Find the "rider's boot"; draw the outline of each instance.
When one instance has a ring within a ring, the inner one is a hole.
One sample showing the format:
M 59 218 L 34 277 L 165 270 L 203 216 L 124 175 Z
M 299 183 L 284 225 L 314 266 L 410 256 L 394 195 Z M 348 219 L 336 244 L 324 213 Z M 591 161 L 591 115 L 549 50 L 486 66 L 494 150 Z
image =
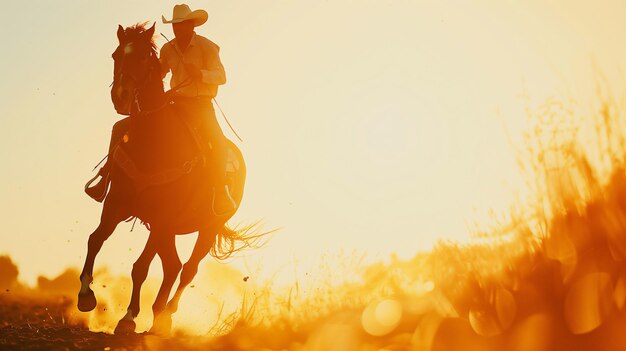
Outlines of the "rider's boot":
M 85 193 L 92 198 L 98 202 L 102 202 L 106 196 L 108 189 L 110 181 L 110 172 L 106 163 L 93 178 L 86 183 L 85 188 Z M 99 177 L 100 177 L 99 181 L 95 185 L 91 186 L 91 184 Z
M 231 195 L 229 191 L 228 185 L 218 185 L 212 189 L 214 189 L 212 208 L 214 214 L 218 216 L 222 216 L 227 215 L 233 213 L 237 209 L 237 205 Z

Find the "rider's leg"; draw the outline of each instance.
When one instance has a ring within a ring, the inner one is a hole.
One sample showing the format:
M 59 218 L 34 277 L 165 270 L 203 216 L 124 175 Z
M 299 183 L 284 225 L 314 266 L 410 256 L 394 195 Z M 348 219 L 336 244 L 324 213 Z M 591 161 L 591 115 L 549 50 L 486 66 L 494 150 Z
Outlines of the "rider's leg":
M 90 184 L 95 178 L 90 181 L 85 188 L 85 192 L 94 199 L 99 202 L 103 201 L 108 189 L 111 160 L 107 159 L 107 160 L 96 176 L 96 179 L 99 175 L 100 179 L 94 186 L 89 186 Z M 130 120 L 128 116 L 114 124 L 112 130 L 108 156 L 111 157 L 115 148 L 129 129 Z
M 112 155 L 113 152 L 118 143 L 122 141 L 123 137 L 128 131 L 130 127 L 130 117 L 125 117 L 117 122 L 113 125 L 111 138 L 109 146 L 109 155 Z
M 190 123 L 194 128 L 203 144 L 202 151 L 206 153 L 211 163 L 208 168 L 211 178 L 215 184 L 212 205 L 213 212 L 217 215 L 227 215 L 232 213 L 238 207 L 230 194 L 226 181 L 226 175 L 227 147 L 226 140 L 217 121 L 211 98 L 207 97 L 192 98 L 176 97 L 176 103 L 179 113 L 183 115 Z
M 237 205 L 230 194 L 226 180 L 227 146 L 225 137 L 218 123 L 212 103 L 209 101 L 204 103 L 202 107 L 205 111 L 204 115 L 206 116 L 202 121 L 202 131 L 204 135 L 204 140 L 208 140 L 210 144 L 210 153 L 212 162 L 210 169 L 212 173 L 212 178 L 215 182 L 215 195 L 213 201 L 213 211 L 218 215 L 228 214 L 235 210 Z

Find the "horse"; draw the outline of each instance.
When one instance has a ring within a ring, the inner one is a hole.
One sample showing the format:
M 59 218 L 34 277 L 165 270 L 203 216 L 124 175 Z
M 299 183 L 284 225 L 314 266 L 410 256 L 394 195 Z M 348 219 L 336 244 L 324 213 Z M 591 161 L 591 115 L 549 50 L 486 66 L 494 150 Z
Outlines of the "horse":
M 93 310 L 98 303 L 91 287 L 95 258 L 106 240 L 111 236 L 118 224 L 136 217 L 143 221 L 150 231 L 146 246 L 133 266 L 131 274 L 133 286 L 130 302 L 126 314 L 117 324 L 115 333 L 129 333 L 135 330 L 134 318 L 140 313 L 139 299 L 141 287 L 147 276 L 150 263 L 158 254 L 162 262 L 163 279 L 160 289 L 152 307 L 154 315 L 152 332 L 168 333 L 171 326 L 171 314 L 176 312 L 182 293 L 196 275 L 200 261 L 209 254 L 218 259 L 225 258 L 242 248 L 251 246 L 260 235 L 252 234 L 251 226 L 236 231 L 225 225 L 235 212 L 218 217 L 212 210 L 211 204 L 213 183 L 204 154 L 192 127 L 186 117 L 181 115 L 172 99 L 171 91 L 165 92 L 154 41 L 155 23 L 148 29 L 145 23 L 123 28 L 120 24 L 117 31 L 118 45 L 112 56 L 114 61 L 114 78 L 111 90 L 111 98 L 116 111 L 128 117 L 130 127 L 111 155 L 111 187 L 104 201 L 99 225 L 89 237 L 87 254 L 80 278 L 81 284 L 77 304 L 79 310 L 85 312 Z M 246 173 L 245 163 L 241 151 L 228 139 L 227 183 L 238 209 L 242 199 Z M 189 260 L 183 266 L 175 248 L 175 235 L 197 232 L 198 237 Z M 167 301 L 179 272 L 182 278 L 172 299 Z

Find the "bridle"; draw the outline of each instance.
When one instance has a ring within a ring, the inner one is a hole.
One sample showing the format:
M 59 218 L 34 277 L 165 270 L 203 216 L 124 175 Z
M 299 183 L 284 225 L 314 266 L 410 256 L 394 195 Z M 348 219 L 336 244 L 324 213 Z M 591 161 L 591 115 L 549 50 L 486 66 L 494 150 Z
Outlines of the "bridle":
M 136 76 L 132 74 L 127 74 L 125 77 L 125 66 L 126 60 L 122 58 L 122 62 L 120 64 L 120 68 L 116 71 L 119 73 L 115 75 L 110 87 L 113 87 L 116 83 L 121 81 L 125 78 L 131 80 L 133 87 L 131 94 L 132 94 L 133 100 L 132 104 L 136 108 L 136 112 L 140 114 L 143 112 L 139 103 L 139 95 L 146 87 L 150 80 L 150 76 L 154 73 L 155 67 L 159 66 L 148 62 L 149 66 L 141 82 Z M 152 59 L 157 56 L 154 50 L 150 50 L 148 57 L 143 60 L 148 60 Z M 133 110 L 131 106 L 131 110 L 128 115 L 132 115 Z
M 138 79 L 133 75 L 129 73 L 128 77 L 133 83 L 133 90 L 132 92 L 133 100 L 132 104 L 136 107 L 136 113 L 139 115 L 147 115 L 159 111 L 169 104 L 173 104 L 172 92 L 182 88 L 191 84 L 190 78 L 188 77 L 174 87 L 165 92 L 166 98 L 162 104 L 152 109 L 146 110 L 142 110 L 139 101 L 139 95 L 146 87 L 155 68 L 161 68 L 157 65 L 150 65 L 149 69 L 148 69 L 142 82 L 138 82 Z M 119 77 L 116 76 L 110 86 L 111 87 L 119 80 L 121 80 L 124 76 L 124 67 L 125 61 L 123 60 L 119 69 Z M 151 49 L 148 59 L 156 56 L 155 52 Z M 129 115 L 133 112 L 131 108 L 131 112 Z

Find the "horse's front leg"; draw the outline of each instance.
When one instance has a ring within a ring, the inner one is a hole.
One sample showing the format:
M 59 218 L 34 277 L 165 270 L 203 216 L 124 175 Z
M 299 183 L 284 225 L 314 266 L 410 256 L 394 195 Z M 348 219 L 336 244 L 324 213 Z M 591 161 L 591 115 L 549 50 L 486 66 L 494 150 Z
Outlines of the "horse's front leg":
M 172 288 L 176 280 L 181 269 L 182 265 L 176 250 L 175 241 L 175 233 L 160 232 L 157 234 L 159 239 L 156 245 L 156 251 L 162 261 L 163 273 L 163 280 L 155 301 L 152 307 L 154 316 L 153 325 L 150 332 L 157 334 L 169 334 L 171 327 L 171 318 L 161 318 L 161 315 L 164 310 Z
M 114 332 L 116 334 L 127 334 L 135 331 L 136 324 L 135 324 L 134 320 L 140 312 L 140 293 L 142 285 L 146 279 L 149 269 L 149 267 L 156 254 L 157 239 L 154 233 L 150 233 L 148 240 L 144 249 L 139 257 L 133 265 L 131 276 L 132 278 L 133 286 L 130 304 L 129 304 L 126 315 L 118 322 Z
M 79 292 L 77 305 L 79 310 L 83 312 L 87 312 L 92 310 L 97 306 L 97 301 L 93 292 L 89 286 L 93 280 L 93 270 L 96 257 L 102 247 L 104 242 L 111 236 L 118 224 L 128 216 L 123 209 L 118 206 L 118 202 L 114 201 L 116 197 L 115 194 L 110 194 L 105 202 L 99 225 L 93 233 L 89 236 L 87 253 L 84 265 L 80 277 L 81 287 Z

